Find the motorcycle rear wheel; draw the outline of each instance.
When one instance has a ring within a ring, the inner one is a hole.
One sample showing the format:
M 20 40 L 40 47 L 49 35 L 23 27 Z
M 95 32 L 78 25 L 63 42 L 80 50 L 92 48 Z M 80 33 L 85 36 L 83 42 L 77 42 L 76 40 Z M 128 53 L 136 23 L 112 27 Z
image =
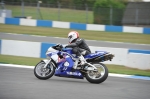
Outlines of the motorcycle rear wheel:
M 108 75 L 108 70 L 106 66 L 104 64 L 100 63 L 93 63 L 94 66 L 97 67 L 98 71 L 88 71 L 85 75 L 85 77 L 87 80 L 88 81 L 91 83 L 93 83 L 98 84 L 103 82 L 107 79 Z

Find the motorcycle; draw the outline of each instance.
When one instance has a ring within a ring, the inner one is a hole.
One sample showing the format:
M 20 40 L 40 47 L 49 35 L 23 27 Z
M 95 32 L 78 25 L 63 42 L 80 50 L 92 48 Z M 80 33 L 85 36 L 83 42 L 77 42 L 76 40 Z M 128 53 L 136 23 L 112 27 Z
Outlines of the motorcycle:
M 44 59 L 42 60 L 35 66 L 34 71 L 34 75 L 38 78 L 42 80 L 45 80 L 50 78 L 54 75 L 60 77 L 66 77 L 73 78 L 82 79 L 86 78 L 90 83 L 93 83 L 98 84 L 103 82 L 107 79 L 108 75 L 108 69 L 102 62 L 109 60 L 111 61 L 113 59 L 114 55 L 108 52 L 104 51 L 95 51 L 95 53 L 92 53 L 88 55 L 84 56 L 84 57 L 86 61 L 85 65 L 81 66 L 80 64 L 80 60 L 78 59 L 76 55 L 74 55 L 71 48 L 64 48 L 63 45 L 59 44 L 56 44 L 56 45 L 49 47 L 46 53 L 47 59 Z

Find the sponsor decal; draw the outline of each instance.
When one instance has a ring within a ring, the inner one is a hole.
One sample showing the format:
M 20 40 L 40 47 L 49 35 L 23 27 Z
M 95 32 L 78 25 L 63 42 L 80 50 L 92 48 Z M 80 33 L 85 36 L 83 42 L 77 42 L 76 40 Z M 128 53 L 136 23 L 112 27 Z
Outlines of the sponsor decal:
M 91 56 L 95 56 L 100 54 L 98 53 L 94 53 L 94 54 L 89 55 Z
M 68 75 L 80 76 L 81 76 L 81 73 L 73 72 L 67 72 Z
M 57 68 L 55 69 L 58 70 L 61 68 L 59 67 Z
M 68 67 L 64 67 L 63 70 L 67 70 Z
M 69 62 L 66 61 L 64 64 L 64 66 L 68 67 L 69 66 Z

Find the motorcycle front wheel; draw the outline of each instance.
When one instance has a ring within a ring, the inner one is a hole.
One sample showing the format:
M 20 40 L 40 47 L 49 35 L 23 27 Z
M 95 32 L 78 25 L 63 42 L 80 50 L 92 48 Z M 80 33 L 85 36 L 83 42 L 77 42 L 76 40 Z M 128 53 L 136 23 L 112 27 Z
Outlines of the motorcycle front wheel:
M 89 81 L 91 83 L 93 83 L 98 84 L 103 82 L 107 79 L 108 75 L 108 70 L 106 66 L 104 64 L 100 63 L 92 63 L 97 69 L 97 71 L 87 71 L 86 75 L 85 76 L 88 82 Z
M 45 80 L 50 78 L 54 75 L 55 71 L 54 64 L 53 62 L 50 62 L 47 67 L 48 68 L 43 68 L 46 63 L 43 61 L 40 62 L 35 66 L 34 70 L 34 74 L 38 79 Z

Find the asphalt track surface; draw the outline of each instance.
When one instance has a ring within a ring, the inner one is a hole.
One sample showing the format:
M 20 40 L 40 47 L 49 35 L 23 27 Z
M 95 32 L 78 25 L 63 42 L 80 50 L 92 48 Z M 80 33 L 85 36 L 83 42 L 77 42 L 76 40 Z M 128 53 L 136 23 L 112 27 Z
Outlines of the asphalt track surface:
M 33 73 L 33 69 L 20 68 L 10 67 L 0 66 L 0 99 L 149 99 L 150 97 L 150 81 L 148 80 L 128 79 L 129 78 L 108 77 L 108 79 L 104 82 L 100 84 L 92 84 L 85 80 L 79 79 L 66 78 L 58 77 L 53 76 L 51 79 L 45 80 L 40 80 L 35 77 Z
M 41 36 L 24 35 L 20 34 L 14 34 L 8 33 L 10 34 L 6 33 L 0 33 L 0 39 L 16 40 L 28 41 L 41 42 L 54 43 L 58 44 L 56 43 L 66 44 L 68 43 L 68 39 L 66 38 L 51 37 Z M 150 44 L 140 44 L 124 43 L 112 42 L 102 41 L 86 40 L 89 46 L 94 46 L 105 47 L 120 48 L 126 48 L 135 49 L 146 50 L 150 50 Z

